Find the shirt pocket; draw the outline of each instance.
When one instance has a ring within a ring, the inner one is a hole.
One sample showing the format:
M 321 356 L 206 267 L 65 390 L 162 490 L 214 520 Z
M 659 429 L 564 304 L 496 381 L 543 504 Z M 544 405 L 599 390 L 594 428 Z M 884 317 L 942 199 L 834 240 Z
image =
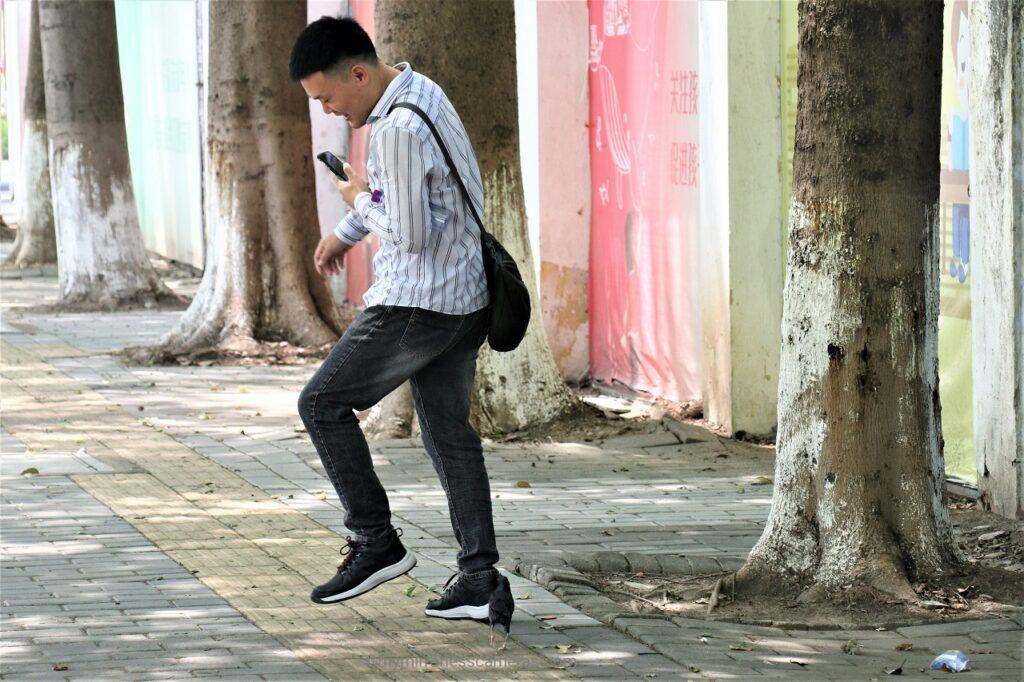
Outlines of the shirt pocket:
M 451 219 L 453 211 L 442 206 L 431 203 L 430 207 L 431 225 L 431 229 L 436 231 L 443 232 Z

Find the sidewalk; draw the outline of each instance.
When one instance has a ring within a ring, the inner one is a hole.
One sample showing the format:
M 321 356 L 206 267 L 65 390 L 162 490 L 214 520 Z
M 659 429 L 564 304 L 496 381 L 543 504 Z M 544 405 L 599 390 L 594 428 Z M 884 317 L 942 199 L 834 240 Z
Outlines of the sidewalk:
M 308 602 L 309 590 L 333 573 L 344 536 L 343 511 L 296 413 L 296 397 L 317 365 L 281 367 L 120 367 L 105 352 L 157 340 L 181 312 L 39 315 L 18 313 L 16 306 L 54 299 L 56 278 L 2 279 L 0 472 L 3 508 L 2 674 L 13 679 L 142 679 L 226 676 L 254 679 L 406 679 L 424 673 L 446 679 L 647 679 L 806 677 L 810 679 L 870 679 L 908 658 L 904 673 L 916 675 L 933 658 L 923 647 L 976 641 L 983 630 L 993 654 L 972 658 L 988 679 L 1021 679 L 1021 622 L 1010 620 L 949 624 L 912 632 L 796 632 L 721 623 L 691 623 L 645 618 L 617 618 L 611 626 L 569 605 L 541 585 L 510 570 L 521 563 L 557 564 L 564 551 L 684 555 L 692 561 L 742 560 L 761 532 L 770 501 L 771 486 L 750 486 L 755 477 L 772 473 L 770 451 L 695 435 L 684 443 L 671 432 L 622 437 L 595 444 L 486 445 L 501 563 L 513 586 L 517 608 L 507 649 L 492 651 L 487 626 L 471 621 L 447 621 L 423 616 L 423 606 L 455 569 L 456 544 L 444 495 L 429 460 L 417 441 L 371 442 L 374 461 L 405 543 L 419 558 L 413 572 L 360 598 L 325 607 Z M 871 643 L 863 655 L 845 655 L 838 646 L 850 638 Z M 693 630 L 719 633 L 720 645 L 701 645 Z M 738 637 L 756 642 L 753 652 L 728 649 Z M 892 651 L 893 644 L 913 636 L 914 652 Z M 38 476 L 19 475 L 30 466 Z

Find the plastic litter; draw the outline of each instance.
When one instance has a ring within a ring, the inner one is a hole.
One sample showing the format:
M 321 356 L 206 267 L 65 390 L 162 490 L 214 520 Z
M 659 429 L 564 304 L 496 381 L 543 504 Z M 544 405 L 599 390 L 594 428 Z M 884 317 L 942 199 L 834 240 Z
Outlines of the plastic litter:
M 953 672 L 961 672 L 971 669 L 970 662 L 966 655 L 962 651 L 956 650 L 948 650 L 936 657 L 931 664 L 931 669 L 940 670 L 944 669 Z

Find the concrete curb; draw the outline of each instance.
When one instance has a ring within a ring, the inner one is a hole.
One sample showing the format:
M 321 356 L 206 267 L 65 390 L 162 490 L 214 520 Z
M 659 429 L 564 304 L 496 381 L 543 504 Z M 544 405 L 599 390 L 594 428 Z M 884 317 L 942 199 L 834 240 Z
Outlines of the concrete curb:
M 689 557 L 678 555 L 658 555 L 609 551 L 597 552 L 564 552 L 550 559 L 556 563 L 539 564 L 517 557 L 510 561 L 510 570 L 517 574 L 541 585 L 575 608 L 626 634 L 630 634 L 621 619 L 645 618 L 655 620 L 672 620 L 671 616 L 652 614 L 638 614 L 601 593 L 584 573 L 642 572 L 648 575 L 695 575 L 714 572 L 735 571 L 743 565 L 744 560 L 735 558 Z
M 737 558 L 691 557 L 680 555 L 658 555 L 609 551 L 596 552 L 564 552 L 548 558 L 556 563 L 539 564 L 517 557 L 510 561 L 509 569 L 517 574 L 541 585 L 575 608 L 626 634 L 636 636 L 628 627 L 637 620 L 668 621 L 678 625 L 676 616 L 634 612 L 601 593 L 584 573 L 641 572 L 647 575 L 695 575 L 719 572 L 734 572 L 744 565 L 745 560 Z M 770 619 L 754 622 L 750 622 L 727 618 L 706 619 L 710 623 L 728 623 L 751 628 L 770 628 L 778 630 L 835 631 L 852 631 L 858 628 L 823 625 L 814 625 Z M 998 620 L 1008 617 L 1024 626 L 1024 609 L 1014 614 L 985 619 L 969 616 L 949 618 L 945 623 Z M 914 621 L 897 621 L 876 626 L 891 630 L 921 624 Z

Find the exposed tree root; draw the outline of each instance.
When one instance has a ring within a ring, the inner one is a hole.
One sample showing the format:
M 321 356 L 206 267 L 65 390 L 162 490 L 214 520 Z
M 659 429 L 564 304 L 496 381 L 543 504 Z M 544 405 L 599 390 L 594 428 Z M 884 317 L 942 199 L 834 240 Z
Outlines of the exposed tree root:
M 128 297 L 106 298 L 97 299 L 93 298 L 77 297 L 63 300 L 58 303 L 19 307 L 19 311 L 23 313 L 43 314 L 50 313 L 116 312 L 141 309 L 158 310 L 184 310 L 188 305 L 188 299 L 180 296 L 169 290 L 156 293 L 148 292 L 144 294 L 136 294 Z
M 298 346 L 284 342 L 262 342 L 248 337 L 248 339 L 236 339 L 229 344 L 218 346 L 199 346 L 187 352 L 178 352 L 177 348 L 166 345 L 144 346 L 131 346 L 111 354 L 127 365 L 147 366 L 154 365 L 286 365 L 307 364 L 323 358 L 330 352 L 332 344 L 315 347 Z

